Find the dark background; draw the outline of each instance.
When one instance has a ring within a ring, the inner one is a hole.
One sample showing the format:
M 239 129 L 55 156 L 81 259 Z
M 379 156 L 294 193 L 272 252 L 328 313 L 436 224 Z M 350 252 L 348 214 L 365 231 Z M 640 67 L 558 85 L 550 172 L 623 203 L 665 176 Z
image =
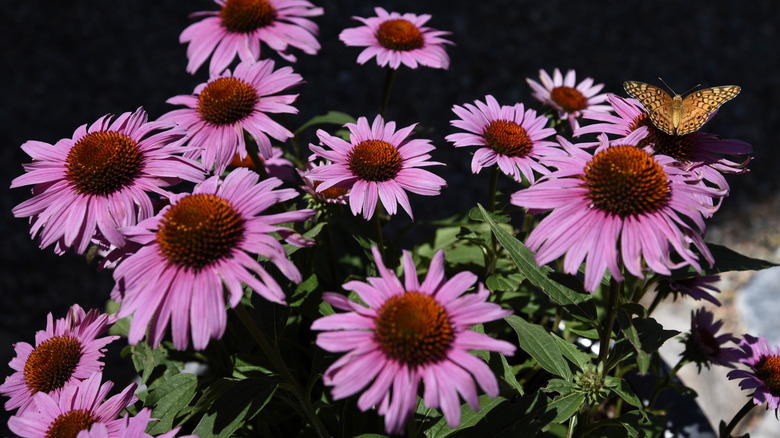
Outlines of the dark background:
M 449 108 L 493 94 L 501 104 L 521 103 L 539 109 L 524 78 L 538 79 L 538 69 L 577 69 L 578 81 L 588 76 L 606 85 L 605 90 L 621 94 L 624 79 L 656 83 L 661 75 L 678 93 L 700 83 L 705 87 L 738 83 L 744 91 L 725 106 L 704 130 L 751 143 L 756 154 L 749 174 L 729 178 L 733 191 L 721 210 L 748 213 L 749 206 L 769 198 L 778 187 L 777 168 L 780 160 L 774 136 L 780 117 L 779 7 L 777 1 L 650 1 L 599 2 L 490 0 L 476 1 L 319 1 L 326 14 L 313 20 L 319 24 L 322 49 L 316 57 L 296 52 L 300 60 L 292 66 L 308 83 L 297 88 L 299 115 L 293 118 L 294 125 L 332 109 L 372 119 L 376 113 L 385 73 L 373 60 L 361 67 L 355 63 L 360 48 L 345 47 L 337 37 L 342 29 L 360 25 L 351 16 L 373 16 L 374 3 L 391 11 L 433 14 L 428 26 L 452 32 L 449 70 L 402 68 L 395 81 L 387 118 L 405 126 L 419 121 L 438 148 L 433 158 L 448 163 L 448 167 L 431 168 L 450 183 L 439 198 L 410 197 L 417 217 L 437 217 L 481 203 L 487 189 L 487 171 L 472 177 L 468 150 L 455 150 L 443 137 L 452 132 L 448 122 L 455 117 Z M 74 301 L 87 308 L 103 304 L 113 284 L 109 273 L 98 273 L 81 258 L 70 253 L 59 258 L 50 247 L 41 251 L 29 237 L 27 221 L 13 218 L 11 208 L 29 197 L 29 188 L 7 189 L 29 158 L 18 146 L 30 139 L 53 143 L 107 113 L 119 114 L 143 106 L 153 119 L 174 108 L 164 102 L 174 95 L 191 93 L 195 85 L 208 79 L 205 66 L 193 76 L 186 73 L 186 46 L 178 44 L 178 34 L 193 21 L 187 17 L 190 12 L 218 9 L 214 2 L 203 0 L 86 0 L 56 3 L 48 0 L 4 1 L 0 22 L 0 92 L 0 187 L 0 231 L 2 238 L 0 289 L 0 363 L 5 364 L 14 356 L 12 342 L 33 342 L 35 330 L 43 329 L 48 311 L 61 318 Z M 409 220 L 402 212 L 393 220 L 405 223 Z

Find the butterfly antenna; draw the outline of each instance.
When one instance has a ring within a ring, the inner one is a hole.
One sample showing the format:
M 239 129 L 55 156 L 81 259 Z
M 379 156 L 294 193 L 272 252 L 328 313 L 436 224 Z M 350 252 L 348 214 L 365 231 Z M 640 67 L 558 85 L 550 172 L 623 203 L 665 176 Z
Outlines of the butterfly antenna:
M 678 94 L 660 77 L 657 78 L 671 91 L 673 95 L 674 95 Z

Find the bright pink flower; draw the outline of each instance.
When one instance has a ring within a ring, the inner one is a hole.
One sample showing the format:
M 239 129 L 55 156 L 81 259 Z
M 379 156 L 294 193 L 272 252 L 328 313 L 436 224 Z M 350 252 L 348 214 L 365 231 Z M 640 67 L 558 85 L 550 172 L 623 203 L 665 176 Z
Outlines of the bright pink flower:
M 135 384 L 129 385 L 119 394 L 105 400 L 113 386 L 113 382 L 107 381 L 101 385 L 102 373 L 96 373 L 87 379 L 68 386 L 59 394 L 50 395 L 42 392 L 35 394 L 36 410 L 28 410 L 22 414 L 11 417 L 8 422 L 9 429 L 20 437 L 27 438 L 43 438 L 65 436 L 74 431 L 87 430 L 100 422 L 105 425 L 109 436 L 115 437 L 124 420 L 118 418 L 121 411 L 135 403 L 137 398 L 134 394 Z
M 321 47 L 316 38 L 318 31 L 317 25 L 306 17 L 323 15 L 323 9 L 318 7 L 305 0 L 214 0 L 222 8 L 218 11 L 201 12 L 192 15 L 209 17 L 187 27 L 180 36 L 180 43 L 189 43 L 187 50 L 188 63 L 187 72 L 194 73 L 213 52 L 209 69 L 211 77 L 217 75 L 230 65 L 237 54 L 242 61 L 260 61 L 260 42 L 265 43 L 287 61 L 296 62 L 296 57 L 287 51 L 289 45 L 310 54 L 316 54 Z
M 151 417 L 151 410 L 147 408 L 143 408 L 134 416 L 125 415 L 120 422 L 117 430 L 113 433 L 109 433 L 108 429 L 105 423 L 96 423 L 88 430 L 81 430 L 75 438 L 154 438 L 151 434 L 144 433 L 150 421 L 156 420 Z M 175 437 L 180 428 L 178 427 L 169 432 L 156 436 L 156 438 L 171 438 Z M 188 437 L 197 438 L 197 436 L 193 435 Z M 179 438 L 186 438 L 184 436 Z
M 367 278 L 368 282 L 352 281 L 344 284 L 342 288 L 356 293 L 363 303 L 357 303 L 338 293 L 325 293 L 322 298 L 334 307 L 348 312 L 325 316 L 313 322 L 311 329 L 325 331 L 317 336 L 317 345 L 329 352 L 346 353 L 328 368 L 323 377 L 324 384 L 331 386 L 333 399 L 347 398 L 366 388 L 356 404 L 363 411 L 377 405 L 379 414 L 385 416 L 385 427 L 388 433 L 398 433 L 415 409 L 419 384 L 424 382 L 423 400 L 428 407 L 442 410 L 450 427 L 456 427 L 460 422 L 460 396 L 475 410 L 479 409 L 476 382 L 489 396 L 496 397 L 499 391 L 496 378 L 484 361 L 470 354 L 470 350 L 487 350 L 512 355 L 516 348 L 511 344 L 468 329 L 472 326 L 508 316 L 512 311 L 502 309 L 498 304 L 487 302 L 489 292 L 480 283 L 476 294 L 463 294 L 477 282 L 477 276 L 469 272 L 462 272 L 447 280 L 444 275 L 444 253 L 440 249 L 432 260 L 425 280 L 420 284 L 410 253 L 403 251 L 404 281 L 403 285 L 394 272 L 386 268 L 375 246 L 373 252 L 380 276 Z
M 732 370 L 727 375 L 729 379 L 742 379 L 739 383 L 740 389 L 754 389 L 753 400 L 757 406 L 767 403 L 769 409 L 780 409 L 780 347 L 772 347 L 764 336 L 755 337 L 745 334 L 739 345 L 743 352 L 739 361 L 748 366 L 751 370 Z
M 593 85 L 594 80 L 588 77 L 577 85 L 576 80 L 576 74 L 575 70 L 569 70 L 565 76 L 556 68 L 551 78 L 545 70 L 539 70 L 541 83 L 527 78 L 526 81 L 533 90 L 533 97 L 557 111 L 558 118 L 568 121 L 573 132 L 579 127 L 578 118 L 593 113 L 608 113 L 612 108 L 608 105 L 601 105 L 607 98 L 607 94 L 598 94 L 604 84 Z
M 622 281 L 621 265 L 636 277 L 642 278 L 647 270 L 669 276 L 673 269 L 688 265 L 700 272 L 699 255 L 690 248 L 692 243 L 711 266 L 713 258 L 702 238 L 705 227 L 703 217 L 712 213 L 712 199 L 718 199 L 726 193 L 706 186 L 689 173 L 679 168 L 671 157 L 655 155 L 635 146 L 647 133 L 643 127 L 617 143 L 610 144 L 605 135 L 599 136 L 600 146 L 593 155 L 559 137 L 559 142 L 569 153 L 569 157 L 547 157 L 543 164 L 559 169 L 542 178 L 534 185 L 511 195 L 511 203 L 536 212 L 552 210 L 528 236 L 526 244 L 536 255 L 536 260 L 540 267 L 565 254 L 564 271 L 574 275 L 585 261 L 585 289 L 592 292 L 598 287 L 607 269 L 617 281 Z M 682 258 L 678 262 L 672 259 L 671 248 Z
M 317 191 L 317 187 L 321 184 L 321 181 L 313 180 L 310 176 L 312 170 L 331 163 L 323 162 L 316 162 L 312 161 L 307 164 L 307 170 L 303 171 L 297 170 L 304 183 L 301 189 L 310 195 L 320 203 L 346 205 L 349 198 L 349 188 L 331 187 L 323 191 Z
M 73 247 L 79 255 L 86 250 L 90 242 L 106 240 L 111 244 L 120 247 L 126 242 L 117 228 L 130 226 L 153 215 L 153 204 L 147 192 L 154 192 L 165 196 L 169 193 L 161 188 L 175 184 L 183 180 L 196 182 L 204 180 L 204 171 L 198 162 L 178 156 L 190 150 L 180 146 L 186 132 L 171 122 L 147 122 L 147 113 L 141 107 L 133 113 L 126 112 L 113 120 L 110 115 L 102 117 L 90 126 L 83 125 L 75 131 L 72 138 L 61 139 L 53 145 L 37 141 L 28 141 L 21 147 L 34 161 L 24 166 L 27 173 L 12 180 L 11 188 L 33 185 L 33 197 L 12 209 L 15 217 L 29 217 L 32 224 L 31 233 L 33 237 L 40 232 L 39 243 L 41 249 L 55 243 L 55 252 L 60 254 Z
M 522 181 L 524 176 L 531 184 L 535 181 L 535 173 L 548 174 L 549 170 L 537 162 L 540 157 L 548 155 L 565 155 L 556 142 L 544 140 L 557 132 L 552 128 L 545 128 L 548 120 L 545 116 L 537 116 L 535 111 L 531 109 L 525 110 L 523 104 L 519 103 L 513 106 L 500 106 L 493 96 L 487 95 L 485 103 L 474 101 L 475 105 L 467 104 L 463 107 L 455 105 L 452 109 L 460 119 L 451 121 L 451 125 L 469 132 L 452 134 L 445 137 L 448 141 L 453 142 L 455 147 L 482 146 L 475 152 L 472 162 L 472 172 L 476 174 L 484 167 L 489 167 L 497 164 L 503 173 L 512 177 L 517 181 Z
M 450 33 L 423 26 L 432 16 L 426 14 L 418 16 L 410 13 L 402 14 L 395 12 L 389 13 L 381 7 L 375 7 L 376 17 L 367 18 L 357 17 L 353 18 L 364 23 L 364 26 L 346 29 L 340 33 L 339 38 L 348 46 L 368 47 L 358 55 L 357 63 L 363 64 L 375 56 L 379 66 L 389 65 L 391 69 L 398 69 L 401 63 L 413 69 L 420 65 L 435 68 L 447 69 L 449 65 L 449 58 L 444 48 L 444 44 L 453 44 L 441 37 Z
M 226 329 L 225 290 L 231 307 L 238 305 L 243 293 L 243 285 L 247 285 L 264 298 L 277 303 L 285 303 L 285 291 L 257 260 L 258 254 L 275 265 L 283 275 L 297 284 L 301 281 L 300 273 L 288 258 L 282 245 L 271 233 L 277 233 L 291 243 L 299 246 L 309 243 L 291 230 L 277 224 L 309 220 L 313 215 L 313 210 L 302 210 L 271 214 L 259 215 L 273 205 L 294 198 L 298 193 L 293 189 L 273 190 L 282 183 L 276 177 L 260 181 L 257 173 L 242 168 L 232 171 L 223 181 L 215 175 L 195 187 L 192 194 L 179 194 L 156 216 L 123 231 L 128 239 L 141 245 L 140 249 L 119 263 L 114 272 L 116 283 L 111 297 L 120 303 L 119 318 L 133 315 L 128 340 L 132 344 L 139 343 L 149 327 L 149 343 L 158 346 L 170 322 L 175 349 L 187 349 L 191 333 L 194 348 L 200 350 L 206 347 L 210 339 L 219 339 Z
M 84 380 L 101 371 L 103 364 L 100 359 L 104 356 L 105 346 L 119 337 L 109 336 L 100 337 L 115 321 L 117 317 L 102 314 L 94 308 L 87 313 L 78 305 L 73 305 L 65 318 L 54 321 L 51 312 L 48 316 L 46 329 L 36 332 L 34 347 L 24 342 L 15 343 L 16 357 L 10 361 L 9 366 L 16 371 L 0 386 L 0 394 L 11 397 L 5 404 L 6 411 L 19 408 L 18 415 L 28 410 L 35 410 L 34 395 L 39 392 L 56 395 L 69 385 Z
M 244 135 L 244 129 L 253 137 L 263 158 L 272 158 L 273 152 L 270 137 L 282 142 L 293 136 L 291 132 L 269 117 L 268 113 L 297 113 L 297 109 L 290 105 L 298 95 L 273 95 L 301 83 L 303 79 L 288 66 L 274 71 L 274 62 L 269 59 L 255 63 L 250 61 L 240 63 L 233 74 L 228 70 L 204 83 L 197 86 L 192 95 L 181 95 L 168 99 L 168 103 L 189 107 L 170 111 L 159 119 L 174 121 L 187 130 L 188 144 L 198 149 L 188 156 L 200 159 L 209 171 L 216 166 L 216 174 L 221 174 L 237 154 L 242 159 L 248 156 Z
M 669 156 L 681 162 L 686 169 L 700 175 L 706 181 L 723 190 L 728 190 L 729 186 L 722 173 L 743 173 L 748 171 L 746 167 L 753 157 L 749 155 L 740 162 L 729 159 L 723 156 L 745 156 L 752 153 L 752 146 L 740 140 L 732 139 L 723 139 L 716 135 L 697 131 L 686 135 L 670 135 L 655 127 L 642 105 L 636 99 L 627 99 L 609 93 L 608 100 L 617 115 L 606 113 L 585 113 L 584 118 L 600 122 L 578 128 L 573 135 L 578 136 L 590 133 L 600 133 L 615 134 L 623 138 L 640 127 L 647 126 L 648 136 L 640 142 L 640 146 L 651 146 L 655 153 Z
M 415 125 L 396 130 L 395 122 L 386 122 L 378 115 L 370 127 L 365 117 L 360 117 L 355 125 L 350 123 L 344 125 L 350 132 L 350 143 L 320 130 L 316 131 L 321 143 L 332 150 L 310 144 L 311 151 L 317 156 L 332 162 L 313 169 L 306 175 L 313 180 L 321 181 L 316 190 L 322 192 L 332 187 L 350 188 L 349 202 L 353 214 L 357 215 L 362 211 L 364 219 L 370 219 L 373 215 L 379 198 L 389 215 L 395 215 L 398 203 L 413 218 L 410 204 L 405 190 L 425 196 L 435 196 L 446 183 L 442 178 L 418 168 L 444 164 L 430 161 L 428 152 L 434 149 L 429 140 L 408 139 Z

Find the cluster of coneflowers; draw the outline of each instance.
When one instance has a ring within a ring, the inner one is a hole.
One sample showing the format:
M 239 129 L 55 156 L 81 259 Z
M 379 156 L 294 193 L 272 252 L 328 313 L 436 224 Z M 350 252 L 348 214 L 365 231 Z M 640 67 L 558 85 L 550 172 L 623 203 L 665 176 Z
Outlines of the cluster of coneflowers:
M 408 193 L 437 197 L 447 182 L 426 167 L 445 165 L 431 160 L 432 140 L 414 138 L 416 123 L 402 127 L 384 118 L 390 86 L 382 96 L 379 116 L 353 118 L 335 133 L 319 129 L 309 158 L 303 157 L 289 123 L 274 118 L 295 112 L 296 94 L 286 94 L 304 79 L 289 66 L 279 67 L 269 54 L 294 63 L 293 49 L 312 55 L 320 49 L 314 18 L 324 11 L 304 0 L 215 0 L 220 10 L 195 14 L 207 17 L 185 29 L 180 40 L 187 44 L 188 72 L 195 74 L 210 56 L 208 81 L 167 102 L 181 106 L 151 122 L 143 109 L 98 119 L 53 144 L 30 140 L 21 147 L 33 159 L 11 187 L 32 186 L 32 197 L 12 210 L 16 217 L 28 218 L 41 249 L 54 245 L 55 253 L 98 251 L 101 269 L 113 269 L 115 315 L 73 306 L 66 317 L 49 322 L 35 337 L 35 345 L 18 342 L 11 374 L 0 387 L 6 410 L 16 411 L 7 425 L 22 437 L 148 437 L 155 428 L 152 415 L 166 416 L 171 428 L 156 436 L 174 436 L 181 430 L 203 436 L 224 433 L 185 412 L 212 407 L 206 402 L 190 404 L 195 393 L 175 411 L 154 396 L 154 384 L 140 394 L 149 405 L 138 407 L 136 383 L 109 398 L 113 383 L 102 379 L 104 348 L 120 336 L 107 333 L 123 319 L 130 324 L 122 334 L 131 346 L 178 350 L 212 364 L 203 357 L 222 353 L 227 361 L 253 363 L 227 341 L 232 309 L 263 358 L 253 370 L 278 379 L 304 423 L 300 430 L 320 436 L 333 435 L 336 401 L 352 397 L 359 411 L 376 409 L 388 434 L 415 433 L 433 409 L 445 418 L 441 427 L 461 427 L 462 400 L 474 411 L 480 411 L 479 386 L 489 398 L 522 396 L 516 373 L 530 356 L 549 373 L 551 368 L 526 341 L 517 327 L 535 327 L 513 314 L 530 315 L 527 309 L 513 308 L 505 288 L 491 286 L 490 280 L 522 273 L 515 289 L 546 289 L 534 277 L 552 265 L 582 282 L 574 305 L 592 299 L 588 292 L 603 297 L 605 313 L 596 320 L 594 352 L 576 343 L 565 357 L 580 371 L 558 370 L 569 386 L 547 387 L 552 403 L 571 392 L 582 394 L 581 406 L 554 420 L 569 424 L 569 434 L 595 426 L 587 414 L 616 395 L 631 398 L 607 384 L 617 364 L 609 352 L 619 306 L 638 302 L 651 289 L 662 298 L 675 293 L 720 304 L 712 294 L 717 275 L 701 275 L 717 262 L 704 240 L 705 220 L 716 212 L 729 189 L 723 174 L 745 172 L 752 148 L 746 143 L 700 132 L 674 137 L 655 128 L 639 102 L 606 93 L 590 78 L 577 83 L 574 71 L 540 72 L 539 82 L 528 79 L 534 97 L 548 108 L 544 115 L 520 103 L 502 106 L 494 96 L 452 107 L 456 132 L 445 138 L 456 147 L 475 147 L 471 170 L 491 169 L 488 201 L 481 215 L 494 234 L 478 242 L 485 274 L 454 268 L 443 249 L 435 248 L 427 258 L 410 250 L 401 253 L 402 280 L 382 236 L 384 222 L 401 208 L 413 219 Z M 693 314 L 684 355 L 672 374 L 686 363 L 748 366 L 728 374 L 753 391 L 752 399 L 727 427 L 727 435 L 754 404 L 776 409 L 780 401 L 780 351 L 762 338 L 717 334 L 723 324 L 702 308 Z M 356 60 L 360 65 L 374 59 L 392 73 L 403 66 L 448 69 L 447 33 L 427 27 L 430 15 L 402 14 L 375 8 L 376 15 L 339 34 L 345 45 L 365 47 Z M 259 313 L 274 306 L 288 309 L 281 321 L 307 321 L 305 331 L 323 352 L 307 353 L 330 362 L 320 376 L 317 367 L 303 386 L 265 327 L 280 321 L 257 321 Z M 372 226 L 351 230 L 359 239 L 362 271 L 336 277 L 338 270 L 316 271 L 313 252 L 324 246 L 331 269 L 344 261 L 346 251 L 330 228 L 349 214 Z M 512 263 L 518 253 L 495 222 L 502 210 L 526 218 L 518 235 L 534 254 L 537 266 L 525 271 Z M 343 291 L 306 294 L 313 315 L 293 300 L 311 278 L 342 285 Z M 563 295 L 541 290 L 560 311 L 546 329 L 562 340 Z M 261 430 L 245 412 L 239 421 L 221 420 L 249 434 L 278 431 L 273 425 Z M 515 190 L 503 204 L 496 190 L 502 173 Z M 329 396 L 312 400 L 314 386 L 332 387 Z M 512 343 L 501 318 L 511 323 L 520 340 Z M 520 362 L 508 362 L 520 347 L 526 357 Z M 499 383 L 495 357 L 506 373 Z M 655 397 L 638 409 L 651 412 Z M 578 143 L 557 134 L 569 131 Z

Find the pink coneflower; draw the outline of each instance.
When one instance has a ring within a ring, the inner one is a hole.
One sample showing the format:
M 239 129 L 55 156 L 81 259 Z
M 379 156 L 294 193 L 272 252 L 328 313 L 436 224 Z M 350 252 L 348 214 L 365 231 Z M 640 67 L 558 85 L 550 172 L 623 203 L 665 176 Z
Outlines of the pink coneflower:
M 305 171 L 297 170 L 304 183 L 301 189 L 310 195 L 319 203 L 330 204 L 346 205 L 349 198 L 349 189 L 338 187 L 331 187 L 325 190 L 317 192 L 317 188 L 322 182 L 317 180 L 313 180 L 310 176 L 313 169 L 330 164 L 327 162 L 309 162 Z
M 413 69 L 420 65 L 435 68 L 447 69 L 449 65 L 449 58 L 444 48 L 444 44 L 453 44 L 441 37 L 450 33 L 423 26 L 431 17 L 428 13 L 419 16 L 410 13 L 402 14 L 395 12 L 389 13 L 381 7 L 375 7 L 376 17 L 367 18 L 357 17 L 353 18 L 364 23 L 364 26 L 346 29 L 340 33 L 339 38 L 348 46 L 368 47 L 358 55 L 357 63 L 363 64 L 375 56 L 379 67 L 389 65 L 391 69 L 398 69 L 402 63 Z
M 195 88 L 193 95 L 181 95 L 168 99 L 168 103 L 189 107 L 171 111 L 162 116 L 159 120 L 172 120 L 188 130 L 188 144 L 199 149 L 191 157 L 200 159 L 208 170 L 216 166 L 216 174 L 221 174 L 237 153 L 242 159 L 248 155 L 244 135 L 244 129 L 254 138 L 259 148 L 260 155 L 265 158 L 272 158 L 273 150 L 269 136 L 282 142 L 294 135 L 290 131 L 271 119 L 266 113 L 297 113 L 297 109 L 290 105 L 298 95 L 272 95 L 301 83 L 303 79 L 288 66 L 274 71 L 274 63 L 271 59 L 258 62 L 246 61 L 239 64 L 233 74 L 228 70 Z
M 669 280 L 668 285 L 671 291 L 676 294 L 684 294 L 696 300 L 706 300 L 718 306 L 721 305 L 720 301 L 711 294 L 720 292 L 716 285 L 720 278 L 718 275 L 706 275 L 678 280 Z
M 729 379 L 742 379 L 739 383 L 740 389 L 755 389 L 753 396 L 754 403 L 759 406 L 767 403 L 769 409 L 777 410 L 780 406 L 780 347 L 772 347 L 763 336 L 755 337 L 745 334 L 739 345 L 743 352 L 740 362 L 748 366 L 751 370 L 732 370 L 727 375 Z
M 543 116 L 537 116 L 535 111 L 531 109 L 525 110 L 523 104 L 519 103 L 513 106 L 500 106 L 493 96 L 487 95 L 485 104 L 477 100 L 474 105 L 466 104 L 462 107 L 455 104 L 452 109 L 460 119 L 451 121 L 451 125 L 469 132 L 452 134 L 445 137 L 448 141 L 453 142 L 455 147 L 474 146 L 482 146 L 475 152 L 472 162 L 472 172 L 476 174 L 484 167 L 489 167 L 497 164 L 503 173 L 512 177 L 517 181 L 522 181 L 524 176 L 532 184 L 535 180 L 534 171 L 543 175 L 550 173 L 547 168 L 538 163 L 538 157 L 549 155 L 563 155 L 564 153 L 555 142 L 544 140 L 557 132 L 552 128 L 545 128 L 548 119 Z
M 689 173 L 678 168 L 672 158 L 660 155 L 653 155 L 635 145 L 646 133 L 646 129 L 641 129 L 625 138 L 622 144 L 610 144 L 605 135 L 599 136 L 600 146 L 593 155 L 560 137 L 557 141 L 570 153 L 569 157 L 548 157 L 544 163 L 558 169 L 538 181 L 533 187 L 513 193 L 511 200 L 513 204 L 537 211 L 552 210 L 529 235 L 526 244 L 536 255 L 536 261 L 541 266 L 565 254 L 564 271 L 574 275 L 585 260 L 585 289 L 592 292 L 598 287 L 607 268 L 617 281 L 622 281 L 621 264 L 634 276 L 643 278 L 646 270 L 670 276 L 672 270 L 689 264 L 700 272 L 699 257 L 690 247 L 691 242 L 709 264 L 713 264 L 713 258 L 702 238 L 704 227 L 703 217 L 713 208 L 704 199 L 721 198 L 725 193 L 702 184 Z M 670 252 L 672 248 L 683 259 L 673 262 Z
M 365 117 L 360 117 L 355 125 L 350 123 L 344 125 L 350 132 L 350 143 L 320 130 L 316 131 L 321 143 L 333 150 L 327 150 L 320 146 L 310 145 L 311 150 L 315 155 L 333 163 L 314 168 L 307 176 L 322 183 L 316 188 L 319 193 L 332 187 L 351 188 L 349 202 L 353 216 L 362 212 L 364 219 L 370 219 L 373 215 L 379 198 L 390 216 L 396 213 L 398 203 L 413 218 L 410 204 L 405 191 L 427 196 L 435 196 L 446 183 L 443 179 L 418 167 L 444 164 L 430 161 L 428 152 L 436 148 L 426 139 L 408 139 L 416 124 L 397 130 L 395 122 L 386 122 L 378 115 L 370 127 Z
M 145 433 L 148 423 L 156 419 L 151 418 L 151 410 L 147 408 L 142 408 L 136 415 L 132 416 L 125 414 L 118 426 L 118 429 L 113 433 L 109 433 L 108 426 L 104 423 L 96 423 L 88 430 L 81 430 L 75 438 L 152 438 L 152 435 Z M 156 436 L 156 438 L 174 438 L 181 427 L 178 427 L 166 433 Z M 186 437 L 196 438 L 196 435 Z
M 300 273 L 288 258 L 281 243 L 270 234 L 275 232 L 292 244 L 303 245 L 303 240 L 290 229 L 276 224 L 309 220 L 314 213 L 311 209 L 264 215 L 258 215 L 273 205 L 294 198 L 298 193 L 293 189 L 273 190 L 282 183 L 276 177 L 260 181 L 258 175 L 250 170 L 241 168 L 233 171 L 223 181 L 216 175 L 195 187 L 192 194 L 177 194 L 158 215 L 123 231 L 130 240 L 144 246 L 120 262 L 114 271 L 115 285 L 111 298 L 121 302 L 118 318 L 133 315 L 128 340 L 133 345 L 144 337 L 149 326 L 149 342 L 155 347 L 159 344 L 170 321 L 175 349 L 187 349 L 191 332 L 194 349 L 204 349 L 210 340 L 220 338 L 226 329 L 225 288 L 231 308 L 238 304 L 243 293 L 242 284 L 249 286 L 257 293 L 272 302 L 285 303 L 284 290 L 257 260 L 257 254 L 265 258 L 296 284 L 301 281 Z
M 101 385 L 102 373 L 96 373 L 86 380 L 69 385 L 58 395 L 51 395 L 40 392 L 35 395 L 35 403 L 37 410 L 28 410 L 22 414 L 11 417 L 8 422 L 9 429 L 20 437 L 27 438 L 74 437 L 82 430 L 88 430 L 96 424 L 103 422 L 110 436 L 114 436 L 123 420 L 117 418 L 120 412 L 134 403 L 137 399 L 133 392 L 136 388 L 136 384 L 131 384 L 120 393 L 104 400 L 113 386 L 113 382 L 107 381 Z
M 598 113 L 608 113 L 612 108 L 608 105 L 599 105 L 607 99 L 607 94 L 598 94 L 604 84 L 593 85 L 594 79 L 588 78 L 576 84 L 576 74 L 574 70 L 569 70 L 565 76 L 556 67 L 551 78 L 545 70 L 539 70 L 541 84 L 529 78 L 525 79 L 533 91 L 533 97 L 557 111 L 558 118 L 568 121 L 573 132 L 580 126 L 577 119 L 587 114 Z
M 691 329 L 685 339 L 686 348 L 684 356 L 696 363 L 700 368 L 704 364 L 708 369 L 711 363 L 733 368 L 740 355 L 737 349 L 724 346 L 729 342 L 736 343 L 740 340 L 730 334 L 716 335 L 723 325 L 723 321 L 714 322 L 714 314 L 702 308 L 691 313 Z
M 99 360 L 104 356 L 105 346 L 119 337 L 115 336 L 99 337 L 114 323 L 116 317 L 102 314 L 95 308 L 86 313 L 79 305 L 73 305 L 65 318 L 54 321 L 51 312 L 48 316 L 46 329 L 36 332 L 34 347 L 24 342 L 15 343 L 16 357 L 9 362 L 9 366 L 16 371 L 0 386 L 0 394 L 11 398 L 5 403 L 5 410 L 19 409 L 18 414 L 35 409 L 33 400 L 36 393 L 57 394 L 69 385 L 88 378 L 102 369 L 104 364 Z
M 322 15 L 324 10 L 305 0 L 214 0 L 222 8 L 218 11 L 201 12 L 192 15 L 209 17 L 187 27 L 180 36 L 180 43 L 190 42 L 187 49 L 188 64 L 187 71 L 193 74 L 213 52 L 209 69 L 211 77 L 217 75 L 230 65 L 237 53 L 241 61 L 256 61 L 260 59 L 260 42 L 265 43 L 287 61 L 296 62 L 296 57 L 287 51 L 289 45 L 310 54 L 316 54 L 321 47 L 316 38 L 318 31 L 317 25 L 307 18 Z
M 29 217 L 32 224 L 31 233 L 33 237 L 40 232 L 39 244 L 42 249 L 55 242 L 55 252 L 60 254 L 73 247 L 78 254 L 84 253 L 91 241 L 104 240 L 118 247 L 124 245 L 124 237 L 115 229 L 132 225 L 153 215 L 153 204 L 147 192 L 168 195 L 162 188 L 186 180 L 196 182 L 204 179 L 204 171 L 197 162 L 176 155 L 190 150 L 180 145 L 186 131 L 178 128 L 171 122 L 147 122 L 147 113 L 141 107 L 132 113 L 126 112 L 113 120 L 110 115 L 103 116 L 90 126 L 83 125 L 75 131 L 72 138 L 61 139 L 53 145 L 37 141 L 28 141 L 21 147 L 34 161 L 23 166 L 27 173 L 12 180 L 11 188 L 33 185 L 33 197 L 12 209 L 15 217 Z
M 484 361 L 470 354 L 469 350 L 487 350 L 511 356 L 516 349 L 512 344 L 469 330 L 471 326 L 509 316 L 512 311 L 504 310 L 497 304 L 486 302 L 489 292 L 480 283 L 477 294 L 463 294 L 477 282 L 477 276 L 469 272 L 461 272 L 448 281 L 444 275 L 444 253 L 440 250 L 433 257 L 425 280 L 420 285 L 410 253 L 403 251 L 404 283 L 390 270 L 385 267 L 376 246 L 372 250 L 381 277 L 368 277 L 368 283 L 353 281 L 344 284 L 342 288 L 356 293 L 365 306 L 337 293 L 324 293 L 323 299 L 335 307 L 349 312 L 322 317 L 312 323 L 312 329 L 325 331 L 317 336 L 317 345 L 330 352 L 347 353 L 328 368 L 323 377 L 324 384 L 331 386 L 333 399 L 341 399 L 357 393 L 368 386 L 358 400 L 357 406 L 363 411 L 377 405 L 379 414 L 385 416 L 385 427 L 388 433 L 398 433 L 415 409 L 419 384 L 424 383 L 423 399 L 428 408 L 441 409 L 451 428 L 460 423 L 460 394 L 474 411 L 480 409 L 475 381 L 492 398 L 498 395 L 497 380 Z
M 616 114 L 589 113 L 583 117 L 600 122 L 578 128 L 573 135 L 578 136 L 590 133 L 602 133 L 613 134 L 623 137 L 641 127 L 646 126 L 648 130 L 648 136 L 640 142 L 640 146 L 651 146 L 655 153 L 669 156 L 679 161 L 689 170 L 701 174 L 702 178 L 722 190 L 727 190 L 729 186 L 721 173 L 743 173 L 748 171 L 747 165 L 752 159 L 752 155 L 739 162 L 730 160 L 722 156 L 744 156 L 752 153 L 752 146 L 746 142 L 734 139 L 723 139 L 715 135 L 698 131 L 683 135 L 670 135 L 655 127 L 642 105 L 635 99 L 626 99 L 613 94 L 608 94 L 608 101 L 614 109 Z

